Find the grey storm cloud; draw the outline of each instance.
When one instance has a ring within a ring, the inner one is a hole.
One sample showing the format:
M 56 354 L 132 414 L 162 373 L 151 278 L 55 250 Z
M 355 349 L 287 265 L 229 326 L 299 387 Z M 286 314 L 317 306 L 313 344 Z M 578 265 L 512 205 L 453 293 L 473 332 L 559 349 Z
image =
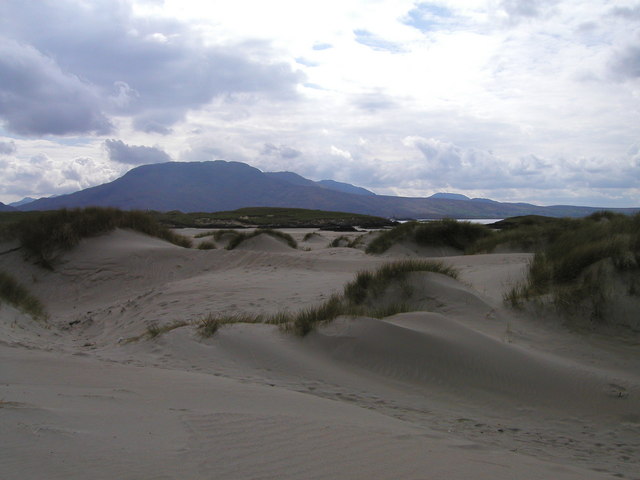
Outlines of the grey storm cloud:
M 12 141 L 8 141 L 10 142 L 0 142 L 0 155 L 9 155 L 15 152 L 16 152 L 16 147 L 14 142 Z
M 292 159 L 300 156 L 301 152 L 293 148 L 283 145 L 277 146 L 270 143 L 266 143 L 262 151 L 262 154 L 271 156 L 274 155 L 279 157 L 283 159 Z
M 170 162 L 171 158 L 167 153 L 160 149 L 155 147 L 139 146 L 134 146 L 128 145 L 120 140 L 108 139 L 104 143 L 107 149 L 110 160 L 123 164 L 134 165 L 139 165 Z
M 628 19 L 635 20 L 640 20 L 640 4 L 633 7 L 615 7 L 611 9 L 611 13 L 616 16 Z
M 393 98 L 386 95 L 381 92 L 374 93 L 370 93 L 358 95 L 354 98 L 353 103 L 356 107 L 369 112 L 374 113 L 382 110 L 386 110 L 394 108 L 398 106 L 396 102 Z
M 502 8 L 512 17 L 526 17 L 533 18 L 538 17 L 543 14 L 547 6 L 556 4 L 558 0 L 503 0 L 501 4 Z
M 613 59 L 611 63 L 611 69 L 615 75 L 624 78 L 640 78 L 640 45 L 632 45 L 619 52 Z
M 112 127 L 108 119 L 102 112 L 100 106 L 101 101 L 96 91 L 91 86 L 74 75 L 63 72 L 56 63 L 32 47 L 12 40 L 0 37 L 0 116 L 8 130 L 24 135 L 63 134 L 83 132 L 108 133 Z
M 0 3 L 0 31 L 14 40 L 6 44 L 2 56 L 0 98 L 11 98 L 11 104 L 2 106 L 3 117 L 13 131 L 34 134 L 61 134 L 78 131 L 105 133 L 109 131 L 109 122 L 103 113 L 133 116 L 135 127 L 148 132 L 167 133 L 170 126 L 184 117 L 187 111 L 205 105 L 217 96 L 249 93 L 266 95 L 278 99 L 292 99 L 296 97 L 295 86 L 304 80 L 302 73 L 293 70 L 288 64 L 253 60 L 268 57 L 269 44 L 259 42 L 221 46 L 206 46 L 183 22 L 167 20 L 139 19 L 133 16 L 129 5 L 123 2 L 104 1 L 82 2 L 72 0 L 49 2 L 30 0 L 7 0 Z M 66 104 L 74 97 L 78 100 L 74 111 Z M 57 114 L 64 116 L 59 123 L 53 122 Z M 16 82 L 16 73 L 24 82 Z

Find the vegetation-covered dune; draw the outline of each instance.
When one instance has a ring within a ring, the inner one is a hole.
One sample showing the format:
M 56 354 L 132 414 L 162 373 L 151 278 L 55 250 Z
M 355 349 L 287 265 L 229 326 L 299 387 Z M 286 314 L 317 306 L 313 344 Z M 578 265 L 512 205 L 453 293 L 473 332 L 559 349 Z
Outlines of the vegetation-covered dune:
M 553 306 L 564 316 L 582 325 L 591 324 L 622 326 L 640 331 L 640 236 L 640 215 L 628 216 L 607 212 L 602 212 L 582 219 L 564 220 L 541 229 L 539 237 L 543 240 L 529 267 L 527 280 L 510 291 L 505 298 L 515 306 L 532 301 L 545 306 Z
M 331 228 L 353 226 L 358 226 L 364 228 L 382 228 L 392 226 L 396 223 L 382 217 L 343 212 L 304 209 L 299 208 L 257 207 L 249 207 L 230 211 L 213 212 L 185 213 L 177 211 L 163 212 L 150 212 L 159 222 L 174 227 L 222 228 L 260 227 L 281 228 Z
M 469 222 L 461 222 L 450 219 L 441 220 L 423 223 L 419 222 L 407 222 L 381 234 L 369 244 L 366 251 L 373 254 L 383 253 L 393 245 L 400 242 L 412 242 L 421 246 L 445 246 L 464 251 L 479 240 L 492 234 L 491 230 L 486 226 Z
M 136 211 L 124 211 L 113 208 L 88 207 L 84 209 L 60 210 L 22 214 L 5 214 L 2 224 L 2 237 L 6 239 L 17 239 L 27 255 L 44 267 L 51 269 L 56 256 L 61 252 L 72 248 L 85 238 L 105 233 L 118 228 L 128 228 L 148 235 L 157 237 L 183 247 L 191 247 L 191 240 L 175 233 L 159 223 L 154 217 L 147 213 Z

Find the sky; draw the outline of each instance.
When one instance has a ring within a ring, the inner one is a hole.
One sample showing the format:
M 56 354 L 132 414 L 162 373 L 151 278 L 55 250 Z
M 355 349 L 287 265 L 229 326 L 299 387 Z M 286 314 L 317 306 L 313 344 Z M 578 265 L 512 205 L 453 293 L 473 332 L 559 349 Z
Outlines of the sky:
M 245 162 L 263 171 L 293 171 L 312 180 L 332 179 L 365 187 L 379 194 L 413 196 L 452 192 L 501 201 L 615 207 L 640 206 L 640 0 L 448 0 L 425 2 L 402 0 L 209 0 L 1 0 L 0 5 L 0 203 L 67 193 L 112 181 L 138 165 L 161 162 L 223 160 Z

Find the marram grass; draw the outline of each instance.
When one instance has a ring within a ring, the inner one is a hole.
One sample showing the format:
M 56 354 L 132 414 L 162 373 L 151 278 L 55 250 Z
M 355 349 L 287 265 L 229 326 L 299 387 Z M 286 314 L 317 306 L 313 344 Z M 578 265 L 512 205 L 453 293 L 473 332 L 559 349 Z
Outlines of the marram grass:
M 45 320 L 48 316 L 42 303 L 28 291 L 28 289 L 21 284 L 11 275 L 0 270 L 0 301 L 5 301 L 25 313 L 37 319 Z
M 15 234 L 27 255 L 46 268 L 52 269 L 55 259 L 59 252 L 72 249 L 84 238 L 94 236 L 108 232 L 118 228 L 128 228 L 148 235 L 157 237 L 183 247 L 187 248 L 191 247 L 191 240 L 175 233 L 160 224 L 150 215 L 144 212 L 136 211 L 124 211 L 113 208 L 90 207 L 82 209 L 65 209 L 42 212 L 35 216 L 26 217 L 15 225 Z
M 530 301 L 553 307 L 566 318 L 594 324 L 615 323 L 616 319 L 609 314 L 615 296 L 621 294 L 611 287 L 614 282 L 622 283 L 622 294 L 640 296 L 635 286 L 640 284 L 640 214 L 629 216 L 602 212 L 582 219 L 565 220 L 563 230 L 547 237 L 546 243 L 535 255 L 529 266 L 526 280 L 505 294 L 505 301 L 514 306 L 521 306 Z M 628 284 L 625 290 L 624 281 Z

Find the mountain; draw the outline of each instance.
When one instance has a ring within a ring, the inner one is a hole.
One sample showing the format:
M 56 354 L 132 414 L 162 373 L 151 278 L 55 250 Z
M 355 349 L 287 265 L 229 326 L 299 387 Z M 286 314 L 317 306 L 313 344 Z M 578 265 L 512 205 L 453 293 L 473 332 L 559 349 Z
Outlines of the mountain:
M 112 182 L 73 193 L 52 198 L 44 198 L 21 206 L 20 210 L 45 210 L 65 207 L 110 206 L 126 209 L 150 209 L 162 211 L 179 210 L 186 212 L 201 211 L 220 211 L 252 206 L 293 207 L 356 212 L 372 209 L 358 200 L 365 196 L 349 194 L 321 187 L 312 181 L 290 172 L 267 174 L 244 163 L 219 161 L 207 162 L 173 162 L 140 166 L 131 170 L 122 177 Z
M 294 185 L 305 186 L 318 186 L 332 190 L 361 195 L 374 195 L 376 194 L 366 189 L 349 184 L 332 180 L 323 180 L 315 182 L 292 172 L 265 172 L 265 175 L 272 178 L 285 181 Z
M 461 194 L 449 193 L 437 193 L 428 198 L 437 199 L 459 200 L 470 200 L 470 198 L 466 196 Z
M 322 181 L 315 182 L 322 187 L 342 192 L 360 195 L 376 195 L 375 193 L 368 190 L 364 188 L 355 186 L 347 183 L 339 182 L 332 180 L 320 180 Z
M 265 172 L 264 175 L 270 178 L 277 180 L 283 181 L 290 184 L 294 185 L 303 186 L 316 186 L 316 183 L 297 174 L 292 172 L 284 171 L 286 172 Z
M 16 207 L 29 203 L 37 199 L 33 198 L 34 197 L 26 197 L 22 199 L 22 200 L 10 203 L 9 206 Z
M 13 207 L 9 205 L 6 205 L 1 202 L 0 203 L 0 211 L 13 211 L 17 210 Z
M 230 210 L 251 206 L 290 207 L 358 213 L 394 218 L 501 218 L 533 214 L 549 216 L 583 216 L 602 209 L 587 207 L 562 206 L 544 207 L 519 203 L 503 203 L 484 200 L 480 201 L 440 198 L 414 198 L 354 193 L 327 188 L 327 182 L 314 182 L 291 172 L 265 173 L 244 163 L 217 160 L 206 162 L 173 162 L 140 166 L 111 182 L 70 194 L 36 200 L 18 207 L 21 210 L 47 210 L 65 207 L 110 206 L 121 208 L 165 211 L 178 210 L 185 212 L 210 212 Z M 632 214 L 640 209 L 610 209 Z M 329 182 L 333 187 L 340 182 Z

